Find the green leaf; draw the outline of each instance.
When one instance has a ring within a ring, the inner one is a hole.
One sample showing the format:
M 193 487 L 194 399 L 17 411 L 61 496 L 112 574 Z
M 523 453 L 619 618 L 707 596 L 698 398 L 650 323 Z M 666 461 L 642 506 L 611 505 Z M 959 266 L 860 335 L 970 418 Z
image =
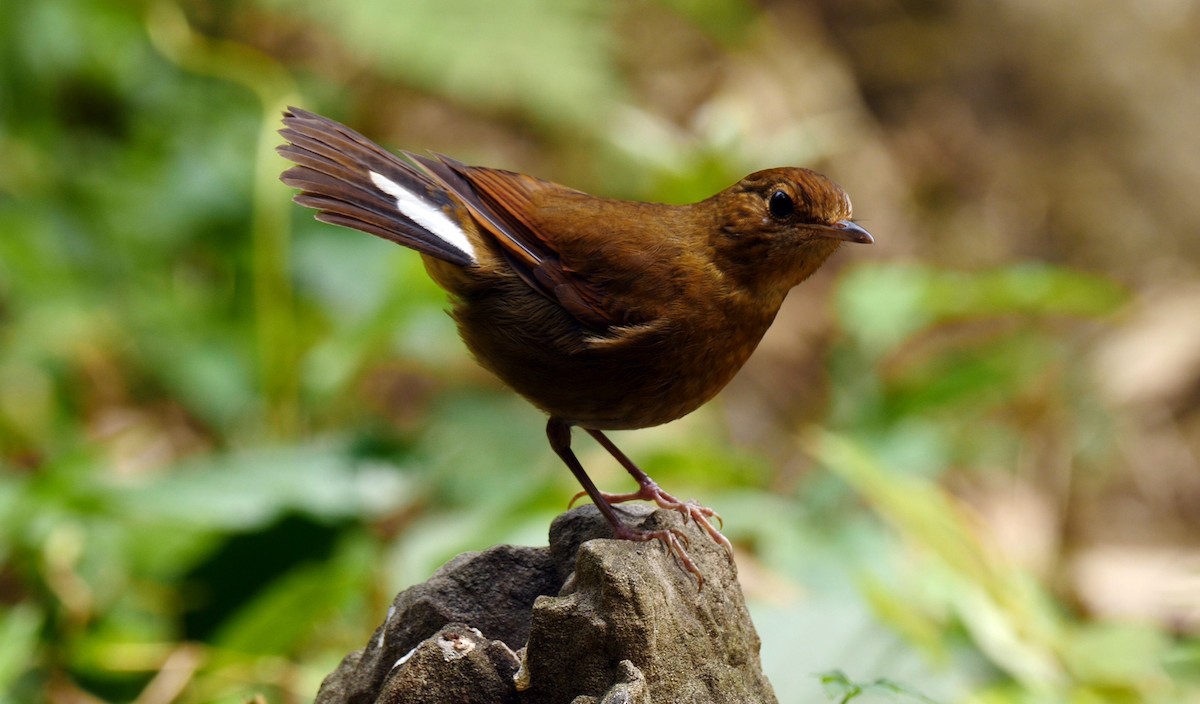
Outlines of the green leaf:
M 413 485 L 396 468 L 372 462 L 358 462 L 333 443 L 252 450 L 226 455 L 214 455 L 185 463 L 173 473 L 127 487 L 116 496 L 128 515 L 140 521 L 178 523 L 192 528 L 205 527 L 234 531 L 249 530 L 269 523 L 287 511 L 297 511 L 327 520 L 362 517 L 382 514 L 417 497 Z
M 315 628 L 349 599 L 353 600 L 363 585 L 359 581 L 369 570 L 373 549 L 359 535 L 340 544 L 334 559 L 321 563 L 300 566 L 276 581 L 224 623 L 213 639 L 214 646 L 236 652 L 268 654 L 292 652 L 307 639 L 321 636 Z
M 863 683 L 853 681 L 839 669 L 819 674 L 824 691 L 830 700 L 845 704 L 867 694 L 881 694 L 883 701 L 914 701 L 926 704 L 936 704 L 935 702 L 914 689 L 905 685 L 886 679 L 878 679 Z
M 1072 630 L 1064 644 L 1064 657 L 1075 678 L 1082 683 L 1111 688 L 1122 688 L 1132 691 L 1151 691 L 1166 686 L 1166 676 L 1162 669 L 1163 658 L 1167 651 L 1169 640 L 1162 632 L 1148 625 L 1112 623 L 1085 624 Z
M 1028 263 L 982 272 L 947 271 L 924 266 L 901 264 L 869 264 L 856 267 L 844 277 L 838 289 L 836 303 L 841 321 L 847 332 L 873 356 L 885 355 L 914 333 L 930 324 L 950 320 L 1012 315 L 1030 317 L 1066 316 L 1094 317 L 1112 314 L 1129 298 L 1125 290 L 1106 277 L 1039 263 Z
M 41 612 L 31 603 L 20 603 L 12 607 L 0 612 L 0 702 L 8 701 L 6 693 L 14 691 L 17 680 L 27 672 L 37 661 L 39 647 L 38 642 L 44 618 Z
M 509 0 L 500 12 L 493 0 L 366 0 L 354 3 L 334 4 L 312 0 L 260 0 L 273 9 L 304 18 L 339 37 L 344 49 L 366 62 L 382 74 L 468 105 L 503 111 L 517 111 L 558 130 L 568 126 L 598 129 L 622 92 L 613 49 L 613 30 L 609 18 L 611 4 L 602 0 Z

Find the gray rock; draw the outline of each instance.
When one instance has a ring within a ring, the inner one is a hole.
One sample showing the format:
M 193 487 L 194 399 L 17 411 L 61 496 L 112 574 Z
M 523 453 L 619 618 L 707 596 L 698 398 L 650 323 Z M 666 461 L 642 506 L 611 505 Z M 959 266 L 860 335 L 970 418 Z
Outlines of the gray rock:
M 502 546 L 453 558 L 427 581 L 398 594 L 387 618 L 364 649 L 348 655 L 322 685 L 317 697 L 318 704 L 397 704 L 409 702 L 486 702 L 522 704 L 604 704 L 777 702 L 759 662 L 759 643 L 736 579 L 736 568 L 722 549 L 690 524 L 685 529 L 690 541 L 689 553 L 705 577 L 703 589 L 657 541 L 642 543 L 606 539 L 612 532 L 593 506 L 583 506 L 560 516 L 552 523 L 548 548 Z M 622 510 L 628 523 L 650 529 L 682 525 L 680 514 L 634 506 Z
M 513 685 L 513 676 L 519 665 L 517 657 L 502 641 L 489 641 L 478 630 L 463 624 L 449 624 L 433 636 L 423 641 L 395 665 L 396 674 L 386 678 L 376 701 L 382 704 L 425 704 L 429 702 L 453 702 L 457 704 L 519 704 L 519 699 Z

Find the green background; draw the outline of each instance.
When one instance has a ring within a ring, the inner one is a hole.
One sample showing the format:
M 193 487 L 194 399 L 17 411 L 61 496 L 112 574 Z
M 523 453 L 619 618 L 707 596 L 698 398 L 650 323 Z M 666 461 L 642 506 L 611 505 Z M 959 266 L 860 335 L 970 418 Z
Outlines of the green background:
M 763 663 L 782 701 L 1187 702 L 1200 698 L 1200 137 L 1200 12 L 1194 3 L 976 2 L 586 0 L 122 1 L 54 0 L 0 5 L 0 702 L 286 702 L 311 700 L 321 679 L 380 622 L 393 595 L 459 552 L 506 542 L 537 545 L 577 487 L 546 445 L 540 415 L 472 363 L 415 255 L 371 237 L 315 223 L 278 180 L 279 111 L 291 103 L 340 119 L 389 147 L 444 152 L 464 161 L 519 170 L 607 196 L 684 203 L 706 197 L 755 169 L 792 163 L 820 169 L 847 188 L 876 245 L 846 248 L 792 295 L 753 360 L 717 401 L 678 423 L 615 437 L 663 486 L 720 510 L 763 641 Z M 580 437 L 579 453 L 602 488 L 625 491 L 630 481 L 596 445 Z

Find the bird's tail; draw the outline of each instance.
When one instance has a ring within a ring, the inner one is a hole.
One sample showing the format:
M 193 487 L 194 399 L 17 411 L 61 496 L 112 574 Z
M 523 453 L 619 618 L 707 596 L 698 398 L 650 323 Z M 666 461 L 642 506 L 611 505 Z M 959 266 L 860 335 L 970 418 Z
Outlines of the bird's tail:
M 469 219 L 464 209 L 427 175 L 399 157 L 388 152 L 350 128 L 310 112 L 291 107 L 284 114 L 281 135 L 288 143 L 277 147 L 278 153 L 296 164 L 280 175 L 283 183 L 302 190 L 294 199 L 297 203 L 317 210 L 316 219 L 369 233 L 459 266 L 476 264 L 475 248 L 460 218 Z

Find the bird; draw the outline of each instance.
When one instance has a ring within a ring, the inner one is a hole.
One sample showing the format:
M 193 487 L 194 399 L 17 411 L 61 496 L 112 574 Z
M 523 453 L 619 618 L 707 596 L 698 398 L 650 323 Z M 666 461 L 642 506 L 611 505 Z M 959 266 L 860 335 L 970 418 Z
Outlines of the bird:
M 391 153 L 340 122 L 291 106 L 283 114 L 279 154 L 293 163 L 279 178 L 298 191 L 293 201 L 316 210 L 316 220 L 374 235 L 417 251 L 432 279 L 448 293 L 459 334 L 477 362 L 546 414 L 548 443 L 573 474 L 586 494 L 611 526 L 615 538 L 661 542 L 703 588 L 704 577 L 689 555 L 686 535 L 678 529 L 644 530 L 625 525 L 613 506 L 631 500 L 646 500 L 696 523 L 733 558 L 732 545 L 712 522 L 724 523 L 713 509 L 669 495 L 610 440 L 605 431 L 648 428 L 680 419 L 713 398 L 743 366 L 771 324 L 789 291 L 816 271 L 843 242 L 870 244 L 873 236 L 853 220 L 851 199 L 840 186 L 816 171 L 794 166 L 760 170 L 705 200 L 683 206 L 602 198 L 525 174 L 466 164 L 441 154 Z M 599 491 L 570 446 L 574 426 L 591 435 L 636 480 L 638 490 L 619 494 Z

